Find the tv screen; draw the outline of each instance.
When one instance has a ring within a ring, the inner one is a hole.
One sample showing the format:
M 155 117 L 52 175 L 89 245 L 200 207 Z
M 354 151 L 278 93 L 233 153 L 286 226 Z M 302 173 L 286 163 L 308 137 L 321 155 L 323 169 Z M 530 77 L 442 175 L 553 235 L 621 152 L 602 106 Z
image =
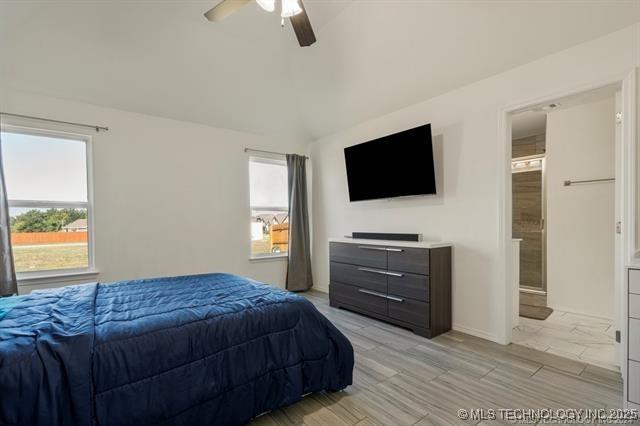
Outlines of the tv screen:
M 356 201 L 420 195 L 436 194 L 431 128 L 429 123 L 422 126 L 349 147 L 344 149 L 350 201 Z

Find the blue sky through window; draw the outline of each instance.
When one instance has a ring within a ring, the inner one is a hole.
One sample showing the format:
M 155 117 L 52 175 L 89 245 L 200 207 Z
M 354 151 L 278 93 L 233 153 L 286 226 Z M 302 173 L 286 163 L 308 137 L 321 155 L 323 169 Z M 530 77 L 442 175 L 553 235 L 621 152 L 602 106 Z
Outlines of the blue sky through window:
M 1 132 L 2 153 L 6 186 L 9 199 L 14 200 L 63 201 L 74 201 L 87 202 L 86 144 L 82 141 L 13 133 Z

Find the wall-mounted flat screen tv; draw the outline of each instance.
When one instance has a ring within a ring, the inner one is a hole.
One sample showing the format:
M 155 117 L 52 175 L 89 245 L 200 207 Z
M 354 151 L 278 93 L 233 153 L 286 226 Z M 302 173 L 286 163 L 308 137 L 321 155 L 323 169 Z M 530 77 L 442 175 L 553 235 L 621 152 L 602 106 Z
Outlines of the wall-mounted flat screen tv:
M 355 201 L 435 194 L 436 190 L 431 128 L 430 123 L 422 126 L 349 147 L 344 149 L 350 201 Z

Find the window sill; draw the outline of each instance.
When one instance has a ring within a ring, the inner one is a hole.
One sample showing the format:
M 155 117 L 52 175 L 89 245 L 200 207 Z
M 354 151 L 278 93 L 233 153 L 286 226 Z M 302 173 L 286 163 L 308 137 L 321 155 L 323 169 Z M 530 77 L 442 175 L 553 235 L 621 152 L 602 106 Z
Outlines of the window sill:
M 255 262 L 276 261 L 286 261 L 288 257 L 288 254 L 280 254 L 276 255 L 254 256 L 249 257 L 249 261 L 251 262 Z
M 19 287 L 38 286 L 53 284 L 73 284 L 90 281 L 99 275 L 99 271 L 95 270 L 85 270 L 85 271 L 49 272 L 38 274 L 37 273 L 19 276 L 17 278 Z

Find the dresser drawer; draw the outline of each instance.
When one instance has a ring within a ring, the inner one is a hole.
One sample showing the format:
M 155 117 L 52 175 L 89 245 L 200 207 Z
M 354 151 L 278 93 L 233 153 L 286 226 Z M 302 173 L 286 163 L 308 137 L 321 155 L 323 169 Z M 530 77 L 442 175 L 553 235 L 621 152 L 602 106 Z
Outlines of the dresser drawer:
M 387 298 L 385 294 L 380 293 L 365 289 L 349 285 L 331 282 L 330 297 L 332 301 L 341 304 L 346 304 L 366 311 L 383 315 L 387 315 Z
M 429 276 L 406 273 L 397 273 L 394 271 L 389 271 L 388 280 L 388 291 L 389 295 L 409 298 L 427 302 L 429 301 Z
M 630 294 L 629 297 L 629 317 L 640 319 L 640 295 L 634 294 Z
M 636 404 L 640 404 L 640 363 L 630 360 L 628 367 L 628 400 Z
M 634 360 L 640 362 L 640 319 L 629 318 L 629 328 L 628 332 L 629 350 L 629 358 Z
M 365 266 L 383 269 L 387 269 L 387 252 L 385 247 L 366 245 L 362 245 L 347 243 L 338 243 L 332 242 L 330 245 L 330 257 L 331 261 L 356 265 Z
M 429 304 L 405 298 L 397 298 L 393 296 L 388 296 L 388 316 L 423 328 L 429 328 Z
M 632 293 L 636 294 L 640 294 L 640 270 L 633 269 L 629 269 L 629 292 Z
M 427 249 L 408 248 L 400 247 L 387 247 L 388 261 L 388 270 L 393 271 L 406 272 L 425 275 L 429 275 L 429 250 Z
M 368 267 L 332 262 L 330 264 L 330 281 L 357 286 L 387 294 L 387 276 L 386 271 Z

